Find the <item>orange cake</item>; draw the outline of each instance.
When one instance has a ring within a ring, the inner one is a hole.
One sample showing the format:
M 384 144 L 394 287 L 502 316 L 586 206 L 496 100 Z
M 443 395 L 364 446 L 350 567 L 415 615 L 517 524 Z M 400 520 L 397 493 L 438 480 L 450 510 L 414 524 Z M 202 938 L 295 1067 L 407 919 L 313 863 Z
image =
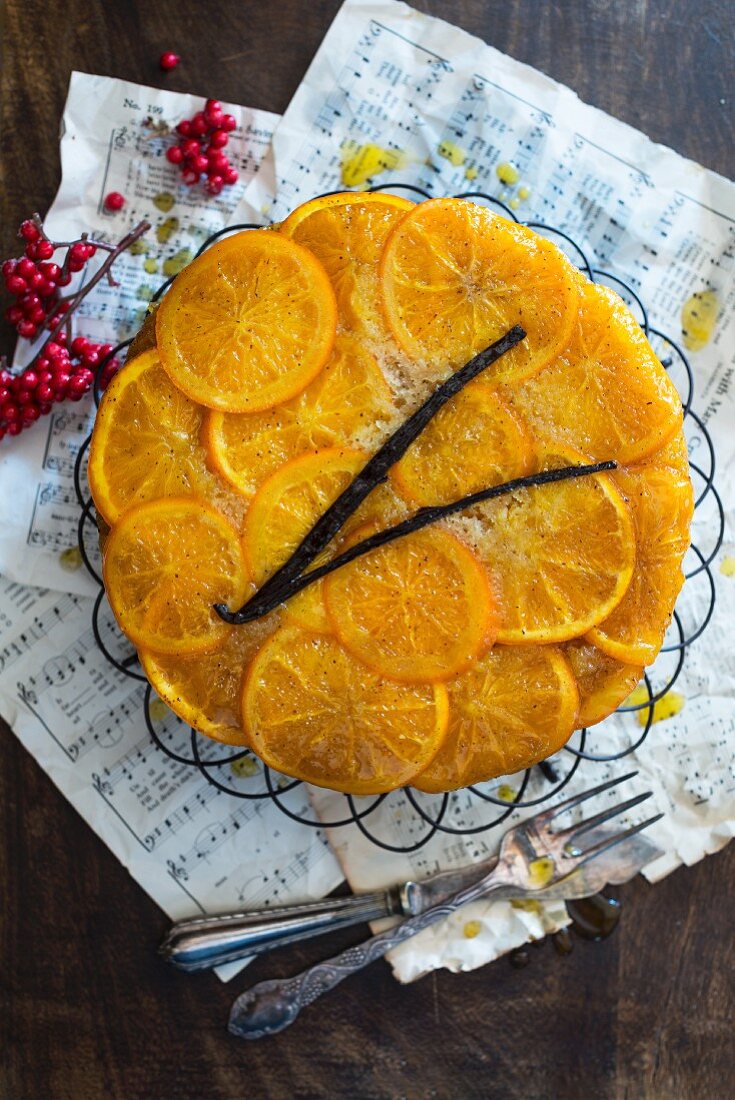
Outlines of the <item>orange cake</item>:
M 454 789 L 524 769 L 561 749 L 574 730 L 601 721 L 625 699 L 659 651 L 682 581 L 681 562 L 689 543 L 692 497 L 678 394 L 630 311 L 610 289 L 588 282 L 552 242 L 467 200 L 435 199 L 417 205 L 391 195 L 347 193 L 310 201 L 274 228 L 235 233 L 214 245 L 178 275 L 103 398 L 92 439 L 88 475 L 104 535 L 104 580 L 111 607 L 156 692 L 180 718 L 207 737 L 250 749 L 277 772 L 355 795 L 383 792 L 409 784 L 430 793 Z

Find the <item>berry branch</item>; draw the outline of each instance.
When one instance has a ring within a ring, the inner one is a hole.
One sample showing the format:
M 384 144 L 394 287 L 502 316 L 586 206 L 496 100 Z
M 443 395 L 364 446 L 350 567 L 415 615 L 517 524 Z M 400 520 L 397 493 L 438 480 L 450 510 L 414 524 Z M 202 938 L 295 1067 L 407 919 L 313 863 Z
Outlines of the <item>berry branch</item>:
M 50 332 L 29 364 L 20 374 L 14 375 L 8 370 L 5 356 L 0 357 L 0 440 L 6 435 L 15 436 L 51 410 L 53 402 L 81 399 L 94 383 L 96 370 L 102 369 L 101 388 L 105 388 L 120 364 L 112 358 L 113 345 L 95 343 L 81 336 L 72 339 L 70 319 L 93 288 L 105 277 L 111 286 L 118 286 L 110 271 L 117 258 L 150 228 L 150 223 L 142 221 L 115 245 L 91 239 L 86 232 L 74 241 L 54 241 L 49 238 L 39 215 L 35 214 L 20 225 L 19 235 L 25 242 L 25 255 L 18 259 L 7 259 L 1 268 L 6 290 L 17 299 L 5 310 L 5 316 L 22 339 L 33 340 L 44 326 Z M 105 259 L 91 277 L 73 293 L 63 296 L 59 293 L 98 251 L 106 252 Z M 54 253 L 66 249 L 62 264 L 53 262 Z

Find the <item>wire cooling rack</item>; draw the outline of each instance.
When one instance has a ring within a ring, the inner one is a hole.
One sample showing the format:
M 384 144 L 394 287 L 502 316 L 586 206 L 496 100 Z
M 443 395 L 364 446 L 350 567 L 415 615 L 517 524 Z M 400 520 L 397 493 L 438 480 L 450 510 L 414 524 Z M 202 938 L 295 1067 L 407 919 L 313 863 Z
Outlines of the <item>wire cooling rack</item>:
M 707 516 L 707 546 L 692 545 L 685 562 L 685 589 L 691 606 L 684 614 L 677 608 L 658 659 L 644 675 L 645 699 L 619 707 L 618 712 L 634 721 L 638 714 L 646 716 L 622 750 L 604 753 L 604 724 L 579 731 L 557 756 L 513 778 L 513 787 L 501 779 L 439 796 L 427 796 L 410 788 L 372 797 L 334 796 L 343 801 L 343 810 L 332 820 L 304 816 L 293 808 L 304 803 L 289 794 L 303 784 L 275 772 L 246 750 L 229 751 L 195 732 L 157 702 L 135 654 L 117 627 L 106 600 L 98 563 L 99 549 L 93 502 L 85 482 L 86 457 L 91 435 L 83 442 L 76 459 L 74 481 L 79 507 L 78 542 L 84 565 L 100 587 L 92 612 L 92 626 L 99 650 L 117 671 L 146 685 L 142 705 L 146 726 L 158 749 L 182 768 L 196 768 L 208 783 L 234 797 L 256 802 L 268 800 L 286 816 L 309 828 L 356 826 L 376 847 L 395 852 L 417 851 L 438 832 L 458 837 L 487 832 L 502 823 L 514 810 L 540 806 L 565 787 L 583 760 L 604 765 L 623 758 L 641 746 L 651 730 L 654 704 L 672 688 L 682 671 L 688 649 L 706 629 L 715 607 L 715 588 L 711 565 L 723 541 L 725 511 L 714 483 L 715 453 L 705 422 L 692 410 L 693 376 L 687 357 L 676 341 L 650 323 L 646 307 L 636 292 L 618 277 L 595 266 L 582 249 L 567 233 L 536 221 L 522 223 L 555 242 L 591 280 L 611 286 L 627 302 L 681 394 L 695 495 L 695 509 Z M 411 818 L 407 843 L 395 843 L 379 835 L 375 812 L 388 799 L 402 799 L 401 816 Z M 483 805 L 492 816 L 478 825 L 463 827 L 455 823 L 458 799 L 469 813 Z M 478 190 L 458 195 L 499 210 L 508 219 L 519 221 L 514 212 L 499 200 Z M 255 224 L 241 224 L 228 227 L 206 239 L 197 256 L 221 237 L 236 231 L 263 228 Z M 107 362 L 132 343 L 130 339 L 117 345 L 99 368 L 94 392 L 95 404 L 100 405 L 99 381 Z M 432 197 L 427 191 L 412 185 L 391 184 L 389 189 L 409 192 L 420 200 Z M 534 771 L 541 777 L 541 794 L 526 797 Z M 157 302 L 173 280 L 172 276 L 152 298 Z

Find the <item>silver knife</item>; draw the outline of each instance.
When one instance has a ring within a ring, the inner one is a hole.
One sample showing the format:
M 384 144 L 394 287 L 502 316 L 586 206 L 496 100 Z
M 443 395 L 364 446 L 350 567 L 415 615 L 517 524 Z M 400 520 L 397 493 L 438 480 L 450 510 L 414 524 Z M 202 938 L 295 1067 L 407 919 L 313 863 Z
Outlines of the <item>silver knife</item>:
M 184 920 L 173 925 L 159 947 L 159 953 L 178 968 L 187 971 L 203 970 L 267 952 L 273 949 L 358 923 L 389 917 L 415 916 L 445 901 L 482 878 L 496 865 L 497 857 L 455 870 L 438 872 L 422 880 L 410 880 L 381 892 L 326 899 L 319 901 Z M 534 898 L 546 901 L 580 898 L 596 893 L 608 884 L 622 884 L 662 853 L 651 841 L 642 836 L 635 836 L 614 850 L 586 864 L 559 884 L 534 893 Z M 590 842 L 605 839 L 605 829 L 589 833 Z M 523 896 L 515 891 L 513 898 Z

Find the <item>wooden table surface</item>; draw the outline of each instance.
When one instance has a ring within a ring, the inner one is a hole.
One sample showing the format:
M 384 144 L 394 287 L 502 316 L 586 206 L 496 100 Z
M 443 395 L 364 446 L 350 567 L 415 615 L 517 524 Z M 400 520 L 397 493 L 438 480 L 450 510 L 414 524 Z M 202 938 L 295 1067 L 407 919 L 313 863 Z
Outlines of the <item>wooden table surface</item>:
M 324 944 L 283 951 L 225 987 L 215 977 L 177 975 L 154 954 L 167 921 L 4 727 L 0 776 L 0 1094 L 4 1100 L 150 1100 L 259 1097 L 452 1098 L 711 1098 L 725 1096 L 733 1079 L 732 916 L 735 846 L 652 887 L 640 880 L 621 889 L 625 912 L 615 935 L 600 945 L 578 942 L 571 956 L 562 959 L 549 944 L 531 952 L 531 965 L 519 972 L 503 960 L 469 975 L 441 972 L 407 988 L 397 985 L 383 962 L 343 985 L 281 1037 L 249 1045 L 227 1036 L 225 1022 L 232 996 L 248 982 L 294 972 L 323 955 Z M 13 229 L 29 212 L 48 208 L 59 181 L 58 128 L 71 68 L 283 111 L 338 7 L 337 0 L 207 0 L 62 0 L 6 0 L 3 13 L 1 255 L 14 255 Z M 448 19 L 571 86 L 584 98 L 711 168 L 733 175 L 732 77 L 735 52 L 732 4 L 724 0 L 460 0 L 452 4 L 417 0 L 416 6 Z M 182 54 L 183 64 L 170 75 L 161 74 L 156 59 L 165 48 Z M 341 935 L 338 946 L 360 940 L 364 927 Z

